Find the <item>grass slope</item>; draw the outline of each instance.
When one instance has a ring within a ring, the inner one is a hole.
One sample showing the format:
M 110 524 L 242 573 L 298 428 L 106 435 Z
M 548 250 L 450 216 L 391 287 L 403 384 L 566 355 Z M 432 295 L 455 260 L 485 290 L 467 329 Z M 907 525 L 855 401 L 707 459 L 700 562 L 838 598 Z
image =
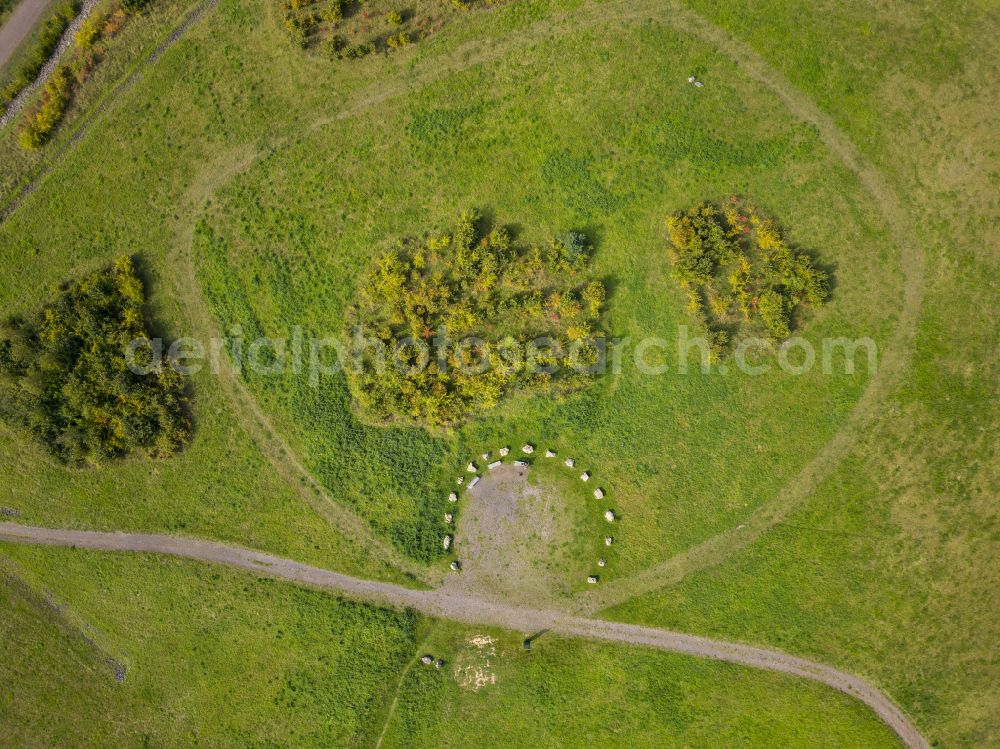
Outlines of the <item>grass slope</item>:
M 129 668 L 124 683 L 114 685 L 111 670 L 79 655 L 88 665 L 84 680 L 77 681 L 82 667 L 71 658 L 57 658 L 58 649 L 44 661 L 66 690 L 33 689 L 30 681 L 17 680 L 16 702 L 0 703 L 4 727 L 20 713 L 48 716 L 33 728 L 34 720 L 18 718 L 16 724 L 30 740 L 39 741 L 43 730 L 66 736 L 65 746 L 160 746 L 267 747 L 292 745 L 301 747 L 366 746 L 372 743 L 373 720 L 403 664 L 412 656 L 418 617 L 339 600 L 327 594 L 261 580 L 226 569 L 167 559 L 35 549 L 5 545 L 1 553 L 16 563 L 14 570 L 70 607 Z M 47 613 L 27 621 L 21 615 L 14 619 L 27 642 L 50 640 L 51 618 Z M 78 699 L 114 710 L 118 720 L 97 719 L 96 728 L 66 707 Z M 10 664 L 19 673 L 29 670 L 33 649 L 9 648 Z M 64 651 L 73 635 L 63 635 Z
M 861 706 L 840 694 L 778 675 L 755 672 L 733 666 L 633 648 L 605 646 L 546 635 L 537 640 L 529 654 L 510 634 L 439 625 L 421 647 L 449 661 L 443 672 L 417 664 L 406 673 L 381 746 L 386 747 L 423 746 L 654 747 L 730 746 L 837 747 L 898 747 L 898 740 Z M 496 681 L 473 690 L 467 677 L 472 672 L 492 673 Z M 492 644 L 476 646 L 475 639 L 492 637 Z
M 996 149 L 990 121 L 997 106 L 997 92 L 987 83 L 996 77 L 1000 51 L 995 40 L 996 17 L 982 11 L 956 17 L 946 5 L 861 9 L 831 3 L 819 9 L 792 1 L 766 8 L 726 2 L 693 4 L 701 12 L 747 42 L 829 112 L 907 200 L 911 220 L 928 253 L 924 300 L 909 363 L 875 427 L 807 504 L 762 543 L 678 585 L 615 610 L 612 616 L 728 636 L 805 653 L 867 675 L 905 706 L 934 745 L 979 747 L 1000 743 L 996 609 L 1000 575 L 1000 521 L 995 500 L 1000 468 L 994 442 L 1000 369 L 995 342 L 1000 335 L 1000 318 L 985 300 L 996 295 L 997 258 L 991 233 L 1000 212 L 995 193 Z M 798 23 L 815 12 L 823 14 L 823 26 Z
M 836 692 L 777 675 L 684 657 L 545 636 L 526 654 L 519 636 L 497 631 L 481 631 L 341 601 L 335 597 L 217 567 L 163 558 L 3 545 L 4 565 L 69 607 L 63 614 L 86 623 L 88 635 L 128 665 L 125 681 L 117 685 L 101 653 L 64 625 L 46 604 L 28 604 L 20 583 L 4 583 L 0 674 L 11 674 L 18 689 L 0 691 L 3 739 L 42 744 L 56 738 L 62 746 L 175 746 L 252 747 L 373 746 L 381 735 L 382 746 L 556 745 L 581 746 L 596 739 L 607 746 L 766 746 L 896 747 L 896 738 L 863 706 Z M 465 677 L 480 668 L 495 673 L 496 683 L 471 692 Z M 447 661 L 441 671 L 414 661 L 427 651 Z M 480 636 L 495 637 L 493 656 L 469 643 Z

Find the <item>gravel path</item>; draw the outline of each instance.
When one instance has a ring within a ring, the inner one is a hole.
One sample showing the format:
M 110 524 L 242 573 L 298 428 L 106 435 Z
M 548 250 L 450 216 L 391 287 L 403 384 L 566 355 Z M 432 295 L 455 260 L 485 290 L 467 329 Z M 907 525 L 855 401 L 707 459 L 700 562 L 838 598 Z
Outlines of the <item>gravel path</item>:
M 428 615 L 467 623 L 496 626 L 515 631 L 530 632 L 546 629 L 565 635 L 651 647 L 795 675 L 828 685 L 865 703 L 892 729 L 909 749 L 931 749 L 926 741 L 897 706 L 877 689 L 858 678 L 825 665 L 772 650 L 653 628 L 569 615 L 557 611 L 513 606 L 486 600 L 471 593 L 448 592 L 441 590 L 414 590 L 387 583 L 356 578 L 257 551 L 201 540 L 153 534 L 113 533 L 42 528 L 0 522 L 0 540 L 100 550 L 157 553 L 244 568 L 271 577 L 280 578 L 330 590 L 354 599 L 396 607 L 409 607 Z
M 96 6 L 98 0 L 85 0 L 79 13 L 70 24 L 60 39 L 56 49 L 37 77 L 34 82 L 21 91 L 10 103 L 5 113 L 0 118 L 0 128 L 4 127 L 16 116 L 32 97 L 37 89 L 50 77 L 59 63 L 61 57 L 73 43 L 75 35 L 84 21 Z M 25 0 L 21 5 L 23 5 L 30 0 Z M 20 10 L 20 5 L 15 12 Z M 30 33 L 31 27 L 26 32 Z
M 5 65 L 17 49 L 38 24 L 49 5 L 48 0 L 21 0 L 0 29 L 0 68 Z

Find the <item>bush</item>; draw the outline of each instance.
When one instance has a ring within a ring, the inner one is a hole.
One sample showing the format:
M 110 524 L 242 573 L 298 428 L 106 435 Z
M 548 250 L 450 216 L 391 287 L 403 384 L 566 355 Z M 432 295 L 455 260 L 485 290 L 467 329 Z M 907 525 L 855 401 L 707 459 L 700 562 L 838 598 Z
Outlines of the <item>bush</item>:
M 398 49 L 407 46 L 411 43 L 410 35 L 406 32 L 401 32 L 395 35 L 391 35 L 387 38 L 386 42 L 389 48 L 394 49 Z
M 56 455 L 69 463 L 93 465 L 141 451 L 153 457 L 167 457 L 187 442 L 192 432 L 185 378 L 169 366 L 157 366 L 147 375 L 136 374 L 127 366 L 125 351 L 130 341 L 148 337 L 143 316 L 145 297 L 131 258 L 123 257 L 111 266 L 62 285 L 54 299 L 29 321 L 10 320 L 0 334 L 0 371 L 5 400 L 19 403 L 18 410 L 5 409 L 4 416 L 14 417 L 37 434 Z
M 76 45 L 83 50 L 89 49 L 100 38 L 105 21 L 103 17 L 95 14 L 84 21 L 81 25 L 75 36 Z
M 829 280 L 827 274 L 816 267 L 808 254 L 788 244 L 781 230 L 773 219 L 761 216 L 753 207 L 744 205 L 736 198 L 731 198 L 723 207 L 707 202 L 668 217 L 666 225 L 673 251 L 674 276 L 689 292 L 691 313 L 704 319 L 718 350 L 728 345 L 729 335 L 717 335 L 744 323 L 751 324 L 771 338 L 784 339 L 790 335 L 793 311 L 804 305 L 820 307 L 829 296 Z M 706 298 L 712 317 L 708 317 L 703 302 Z
M 50 138 L 52 133 L 63 117 L 72 90 L 72 76 L 69 66 L 61 66 L 54 71 L 52 76 L 43 89 L 39 102 L 28 114 L 27 119 L 19 135 L 19 141 L 22 147 L 28 149 L 38 149 Z
M 399 26 L 403 24 L 404 20 L 402 14 L 398 11 L 394 10 L 387 13 L 385 18 L 387 23 L 391 26 Z
M 506 396 L 518 390 L 559 393 L 584 385 L 589 376 L 578 367 L 564 366 L 547 373 L 529 365 L 523 358 L 527 343 L 543 336 L 554 342 L 550 356 L 555 363 L 574 364 L 567 341 L 588 341 L 593 334 L 607 293 L 600 282 L 587 277 L 591 251 L 578 234 L 560 238 L 543 247 L 514 248 L 504 227 L 485 232 L 477 228 L 477 214 L 465 213 L 448 234 L 402 243 L 378 255 L 359 289 L 348 319 L 358 367 L 348 369 L 348 384 L 358 410 L 370 422 L 381 424 L 396 422 L 431 427 L 451 425 L 495 407 Z M 579 361 L 587 362 L 598 352 L 579 346 Z M 393 351 L 399 356 L 399 367 L 392 362 Z

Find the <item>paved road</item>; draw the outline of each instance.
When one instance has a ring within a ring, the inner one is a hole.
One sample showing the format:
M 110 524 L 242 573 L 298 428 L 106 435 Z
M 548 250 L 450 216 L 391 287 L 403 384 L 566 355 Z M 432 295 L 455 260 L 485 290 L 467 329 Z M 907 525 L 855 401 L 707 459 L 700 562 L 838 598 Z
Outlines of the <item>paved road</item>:
M 49 6 L 50 0 L 21 0 L 0 29 L 0 68 L 5 65 L 19 46 L 31 33 Z
M 285 579 L 334 591 L 349 598 L 396 607 L 409 607 L 431 616 L 473 624 L 492 625 L 515 631 L 530 632 L 546 629 L 565 635 L 651 647 L 674 652 L 732 662 L 747 666 L 781 672 L 823 683 L 864 702 L 895 732 L 909 749 L 929 749 L 929 745 L 907 718 L 885 695 L 859 678 L 825 665 L 779 652 L 736 643 L 694 636 L 667 630 L 569 615 L 558 611 L 518 607 L 468 594 L 435 590 L 415 590 L 387 583 L 356 578 L 261 552 L 208 541 L 163 535 L 64 530 L 0 523 L 0 540 L 111 551 L 158 553 L 244 568 L 266 576 Z

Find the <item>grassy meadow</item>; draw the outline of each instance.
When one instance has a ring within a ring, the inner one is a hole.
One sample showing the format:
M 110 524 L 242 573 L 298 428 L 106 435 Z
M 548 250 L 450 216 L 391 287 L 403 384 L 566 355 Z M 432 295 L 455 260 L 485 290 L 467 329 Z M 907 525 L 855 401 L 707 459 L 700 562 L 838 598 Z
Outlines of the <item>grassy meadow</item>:
M 494 741 L 517 744 L 581 746 L 597 738 L 605 745 L 692 746 L 722 740 L 734 746 L 824 746 L 896 747 L 897 739 L 864 708 L 837 693 L 790 678 L 690 658 L 544 636 L 529 654 L 523 651 L 520 636 L 500 631 L 472 629 L 343 601 L 332 596 L 222 568 L 166 558 L 3 545 L 4 573 L 14 572 L 44 594 L 23 590 L 3 577 L 0 587 L 6 615 L 2 621 L 0 711 L 5 739 L 73 746 L 299 746 L 463 746 Z M 426 652 L 447 661 L 441 671 L 418 662 Z M 126 665 L 124 681 L 116 683 L 108 656 Z M 473 692 L 476 673 L 493 674 L 495 682 Z M 472 643 L 483 637 L 494 640 L 484 649 Z M 52 608 L 70 599 L 69 611 Z
M 758 542 L 668 588 L 643 595 L 602 615 L 778 647 L 860 674 L 893 697 L 936 747 L 976 747 L 1000 744 L 996 616 L 1000 579 L 995 418 L 1000 382 L 996 225 L 997 15 L 989 4 L 913 6 L 801 2 L 526 0 L 455 17 L 438 33 L 401 52 L 339 62 L 295 48 L 271 2 L 222 0 L 119 96 L 108 96 L 180 22 L 188 2 L 160 0 L 119 38 L 82 88 L 54 141 L 37 154 L 22 152 L 11 126 L 0 132 L 0 207 L 39 174 L 52 169 L 0 229 L 0 309 L 9 315 L 34 309 L 54 283 L 127 253 L 137 255 L 157 327 L 167 339 L 230 332 L 339 334 L 359 276 L 389 240 L 447 227 L 462 209 L 475 206 L 529 243 L 566 230 L 584 231 L 596 247 L 594 269 L 610 289 L 608 327 L 616 337 L 675 339 L 679 325 L 695 326 L 671 277 L 663 219 L 701 200 L 739 194 L 775 216 L 833 277 L 833 298 L 798 331 L 817 346 L 824 336 L 867 336 L 888 347 L 909 298 L 920 304 L 912 335 L 904 336 L 889 396 L 874 405 L 846 456 L 799 508 Z M 546 638 L 531 655 L 502 632 L 497 686 L 473 692 L 411 661 L 429 647 L 453 660 L 477 633 L 196 565 L 166 560 L 6 547 L 0 551 L 36 589 L 49 589 L 103 633 L 101 645 L 132 668 L 123 687 L 104 683 L 102 659 L 14 588 L 2 586 L 4 650 L 0 674 L 25 688 L 0 692 L 0 713 L 16 740 L 71 744 L 117 703 L 97 745 L 331 745 L 467 745 L 516 736 L 528 724 L 538 745 L 606 744 L 816 746 L 889 746 L 893 740 L 864 708 L 832 692 L 768 674 L 671 656 Z M 366 426 L 354 414 L 342 375 L 321 378 L 196 375 L 195 440 L 168 462 L 128 461 L 90 472 L 58 465 L 25 433 L 0 424 L 0 504 L 32 524 L 183 533 L 249 545 L 366 577 L 403 579 L 380 555 L 332 527 L 307 476 L 415 563 L 443 567 L 440 541 L 447 494 L 470 458 L 504 445 L 552 447 L 593 473 L 621 517 L 606 578 L 625 578 L 740 524 L 781 491 L 846 422 L 871 373 L 790 376 L 774 367 L 766 376 L 678 370 L 672 344 L 664 376 L 641 375 L 627 356 L 623 370 L 562 401 L 520 397 L 451 432 Z M 903 215 L 890 218 L 812 124 L 718 46 L 686 33 L 690 10 L 734 37 L 831 119 L 897 196 Z M 915 270 L 901 261 L 916 246 L 923 265 Z

